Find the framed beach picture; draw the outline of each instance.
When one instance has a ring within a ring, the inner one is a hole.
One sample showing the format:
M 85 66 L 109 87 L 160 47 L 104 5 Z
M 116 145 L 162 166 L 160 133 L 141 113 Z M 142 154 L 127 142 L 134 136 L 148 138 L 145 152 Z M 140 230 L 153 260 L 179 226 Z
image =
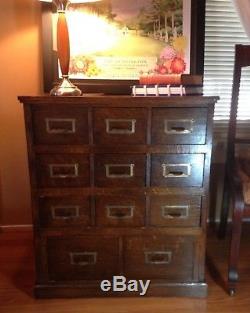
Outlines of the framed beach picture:
M 159 75 L 194 74 L 203 75 L 204 28 L 205 0 L 104 0 L 99 2 L 71 5 L 67 13 L 67 19 L 69 28 L 71 56 L 70 65 L 70 79 L 75 83 L 85 92 L 101 92 L 115 94 L 131 94 L 131 86 L 138 83 L 142 77 Z M 60 76 L 56 50 L 56 14 L 51 13 L 51 4 L 43 3 L 43 38 L 44 60 L 44 73 L 45 91 L 49 91 L 52 85 L 56 83 Z

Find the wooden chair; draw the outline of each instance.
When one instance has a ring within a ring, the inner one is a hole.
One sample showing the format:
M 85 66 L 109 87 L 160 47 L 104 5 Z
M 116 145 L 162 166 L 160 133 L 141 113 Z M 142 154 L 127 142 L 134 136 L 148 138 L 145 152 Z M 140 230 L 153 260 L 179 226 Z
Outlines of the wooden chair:
M 250 146 L 248 148 L 247 144 L 250 145 L 250 134 L 249 135 L 249 139 L 238 138 L 236 134 L 237 126 L 237 114 L 239 93 L 240 89 L 242 68 L 250 66 L 250 45 L 235 45 L 235 57 L 233 83 L 230 117 L 229 123 L 227 147 L 227 153 L 224 184 L 224 190 L 221 217 L 218 234 L 221 239 L 225 236 L 228 217 L 229 205 L 231 202 L 233 207 L 232 226 L 232 232 L 230 246 L 228 280 L 228 285 L 230 296 L 235 293 L 236 284 L 238 280 L 238 264 L 240 243 L 242 227 L 242 220 L 244 216 L 250 216 Z

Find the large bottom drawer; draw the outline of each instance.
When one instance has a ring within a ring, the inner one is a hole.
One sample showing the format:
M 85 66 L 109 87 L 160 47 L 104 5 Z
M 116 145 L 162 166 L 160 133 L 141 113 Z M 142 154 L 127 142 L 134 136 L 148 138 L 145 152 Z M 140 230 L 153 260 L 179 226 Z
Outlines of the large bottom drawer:
M 78 236 L 76 237 L 52 237 L 48 238 L 48 246 L 47 244 L 49 279 L 57 281 L 74 280 L 85 280 L 106 279 L 111 278 L 114 273 L 119 274 L 119 238 L 117 237 L 103 236 L 98 238 L 94 236 Z
M 194 263 L 195 255 L 195 243 L 193 237 L 175 236 L 166 236 L 162 237 L 150 236 L 146 237 L 129 237 L 125 239 L 124 248 L 125 260 L 124 269 L 126 277 L 136 279 L 163 279 L 172 282 L 191 282 L 195 280 L 194 273 L 195 261 Z

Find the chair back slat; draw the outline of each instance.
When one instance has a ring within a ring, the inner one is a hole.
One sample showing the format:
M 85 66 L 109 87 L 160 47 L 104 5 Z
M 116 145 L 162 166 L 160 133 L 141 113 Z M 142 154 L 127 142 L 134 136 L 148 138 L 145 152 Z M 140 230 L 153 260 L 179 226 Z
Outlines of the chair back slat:
M 229 126 L 228 130 L 227 149 L 227 162 L 231 163 L 234 161 L 235 151 L 235 143 L 250 144 L 250 135 L 249 140 L 236 138 L 237 116 L 239 97 L 241 78 L 242 68 L 250 66 L 250 45 L 235 45 L 235 53 L 234 68 L 233 81 L 232 92 L 230 112 Z

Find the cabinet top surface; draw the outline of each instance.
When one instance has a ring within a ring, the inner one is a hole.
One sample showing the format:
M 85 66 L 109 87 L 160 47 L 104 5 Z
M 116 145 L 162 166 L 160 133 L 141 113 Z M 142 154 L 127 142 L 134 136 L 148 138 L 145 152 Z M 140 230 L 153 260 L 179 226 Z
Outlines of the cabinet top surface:
M 168 97 L 162 96 L 158 97 L 154 96 L 140 97 L 141 96 L 135 97 L 128 95 L 119 96 L 117 95 L 106 95 L 87 94 L 77 97 L 66 97 L 41 96 L 19 96 L 18 99 L 20 102 L 34 105 L 37 104 L 43 105 L 52 104 L 61 104 L 88 105 L 97 106 L 101 105 L 110 106 L 126 106 L 130 107 L 137 106 L 159 106 L 180 105 L 184 105 L 188 107 L 201 106 L 206 106 L 210 104 L 213 104 L 220 98 L 216 96 L 200 96 L 202 95 L 194 96 L 174 96 Z

